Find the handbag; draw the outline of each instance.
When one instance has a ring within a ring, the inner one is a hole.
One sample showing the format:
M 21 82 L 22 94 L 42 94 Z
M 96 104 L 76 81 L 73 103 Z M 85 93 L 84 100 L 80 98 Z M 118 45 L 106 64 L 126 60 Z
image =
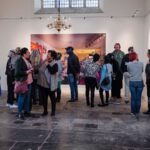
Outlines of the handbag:
M 103 79 L 101 84 L 106 86 L 107 85 L 110 83 L 110 80 L 108 76 Z
M 27 92 L 28 90 L 28 86 L 27 81 L 15 81 L 14 93 L 15 92 L 17 94 L 23 94 Z
M 109 84 L 110 83 L 110 79 L 109 76 L 104 76 L 106 77 L 103 79 L 101 84 L 105 86 Z M 108 74 L 108 70 L 106 65 L 106 75 Z

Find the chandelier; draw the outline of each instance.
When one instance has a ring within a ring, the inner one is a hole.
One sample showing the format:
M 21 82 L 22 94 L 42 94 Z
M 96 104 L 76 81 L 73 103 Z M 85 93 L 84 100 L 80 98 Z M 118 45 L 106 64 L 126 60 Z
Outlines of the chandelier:
M 68 29 L 72 27 L 71 25 L 66 23 L 64 18 L 61 17 L 60 10 L 60 0 L 59 1 L 58 9 L 58 13 L 57 17 L 53 23 L 50 23 L 46 26 L 50 29 L 56 29 L 59 33 L 61 30 L 65 30 Z

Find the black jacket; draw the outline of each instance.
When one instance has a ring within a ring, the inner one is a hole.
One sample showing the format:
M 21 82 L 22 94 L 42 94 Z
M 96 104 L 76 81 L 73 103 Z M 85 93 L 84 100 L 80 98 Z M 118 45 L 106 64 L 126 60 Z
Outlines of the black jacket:
M 123 58 L 121 64 L 121 69 L 123 73 L 126 72 L 127 72 L 127 67 L 126 63 L 130 62 L 129 61 L 129 54 L 126 54 Z
M 146 76 L 146 83 L 150 85 L 150 61 L 146 66 L 145 70 Z
M 13 82 L 15 79 L 14 75 L 15 77 L 15 70 L 12 66 L 11 62 L 11 58 L 9 58 L 7 62 L 5 74 L 8 76 L 6 77 L 10 79 L 9 80 Z
M 17 61 L 16 60 L 15 69 L 15 80 L 18 81 L 22 81 L 27 80 L 27 73 L 26 72 L 28 69 L 26 64 L 22 57 L 19 57 Z
M 67 74 L 71 74 L 75 75 L 80 72 L 80 65 L 78 57 L 73 53 L 71 53 L 70 55 L 69 53 L 68 62 Z

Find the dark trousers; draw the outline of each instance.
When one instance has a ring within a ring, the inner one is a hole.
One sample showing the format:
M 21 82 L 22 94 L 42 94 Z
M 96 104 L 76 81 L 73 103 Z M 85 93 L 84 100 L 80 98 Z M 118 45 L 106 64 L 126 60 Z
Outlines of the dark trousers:
M 61 97 L 61 81 L 58 81 L 58 86 L 56 94 L 57 92 L 57 99 L 56 97 L 57 101 L 60 101 Z
M 34 79 L 32 85 L 32 94 L 33 104 L 35 104 L 37 103 L 38 100 L 40 105 L 41 104 L 43 103 L 39 100 L 39 91 L 37 83 L 37 79 Z
M 89 94 L 91 91 L 91 106 L 94 106 L 94 102 L 95 92 L 95 88 L 97 83 L 96 82 L 96 78 L 90 77 L 85 77 L 85 81 L 86 91 L 85 92 L 87 105 L 90 105 L 90 101 Z
M 147 91 L 148 103 L 148 111 L 150 111 L 150 80 L 148 81 L 147 82 Z
M 12 77 L 7 76 L 7 88 L 8 92 L 7 99 L 7 103 L 12 105 L 14 102 L 14 85 L 12 79 Z
M 112 88 L 111 93 L 112 97 L 121 98 L 121 91 L 122 85 L 123 75 L 121 71 L 119 71 L 114 79 L 114 77 L 112 77 Z
M 105 104 L 104 101 L 103 89 L 101 88 L 100 87 L 99 93 L 102 105 L 103 104 Z M 105 91 L 106 95 L 106 103 L 108 103 L 109 95 L 109 91 Z
M 56 102 L 55 91 L 51 91 L 47 88 L 46 88 L 39 86 L 39 92 L 40 90 L 39 94 L 40 92 L 39 96 L 40 94 L 40 99 L 41 99 L 43 103 L 44 113 L 47 113 L 48 111 L 47 107 L 48 105 L 48 95 L 50 97 L 51 103 L 51 113 L 54 114 L 55 114 L 56 106 Z
M 148 84 L 147 82 L 147 96 L 150 97 L 150 80 Z
M 119 85 L 119 81 L 117 80 L 112 80 L 112 84 L 111 95 L 113 97 L 120 98 L 121 96 L 121 89 Z

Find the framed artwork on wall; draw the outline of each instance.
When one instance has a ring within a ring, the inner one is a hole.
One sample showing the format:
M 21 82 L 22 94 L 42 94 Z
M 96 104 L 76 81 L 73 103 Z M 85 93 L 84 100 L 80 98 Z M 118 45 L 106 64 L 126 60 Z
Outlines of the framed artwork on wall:
M 90 54 L 98 53 L 99 54 L 102 56 L 105 54 L 106 50 L 105 51 L 106 45 L 106 33 L 83 33 L 81 34 L 32 34 L 31 37 L 31 52 L 38 51 L 41 59 L 45 59 L 47 54 L 47 51 L 50 50 L 54 50 L 61 53 L 62 55 L 62 61 L 64 68 L 63 74 L 64 78 L 68 75 L 66 75 L 67 59 L 68 56 L 67 56 L 65 48 L 69 46 L 71 46 L 74 48 L 74 52 L 79 58 L 80 62 L 84 61 L 89 55 Z

